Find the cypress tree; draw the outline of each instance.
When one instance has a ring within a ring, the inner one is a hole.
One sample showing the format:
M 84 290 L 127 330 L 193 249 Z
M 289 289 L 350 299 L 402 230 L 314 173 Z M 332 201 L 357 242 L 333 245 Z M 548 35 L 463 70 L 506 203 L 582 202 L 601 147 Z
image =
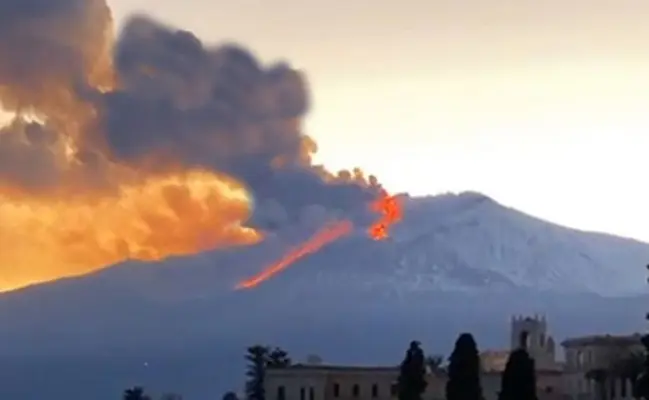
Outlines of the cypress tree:
M 426 362 L 423 350 L 420 347 L 420 343 L 416 341 L 412 341 L 400 366 L 400 373 L 398 379 L 398 396 L 399 400 L 421 400 L 423 394 L 427 386 L 426 376 Z
M 449 359 L 448 374 L 448 380 L 446 384 L 446 400 L 483 400 L 482 388 L 480 380 L 480 370 L 481 372 L 479 352 L 476 343 L 471 333 L 462 333 L 456 341 L 454 349 Z
M 498 400 L 537 400 L 536 389 L 536 383 L 535 364 L 534 359 L 530 356 L 525 347 L 527 340 L 527 333 L 523 332 L 521 336 L 521 347 L 510 353 L 501 382 L 501 389 Z

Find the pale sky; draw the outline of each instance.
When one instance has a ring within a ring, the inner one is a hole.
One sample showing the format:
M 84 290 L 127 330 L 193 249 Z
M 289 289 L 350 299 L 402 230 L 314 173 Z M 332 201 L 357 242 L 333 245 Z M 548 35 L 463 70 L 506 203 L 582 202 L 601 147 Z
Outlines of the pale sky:
M 649 161 L 649 0 L 320 0 L 111 0 L 117 22 L 138 9 L 194 33 L 206 42 L 233 40 L 245 45 L 266 61 L 284 59 L 306 72 L 311 85 L 314 107 L 307 121 L 307 132 L 321 145 L 318 160 L 333 169 L 358 166 L 378 176 L 390 190 L 422 194 L 469 190 L 480 191 L 505 204 L 554 222 L 581 229 L 602 231 L 649 241 L 649 187 L 645 173 Z

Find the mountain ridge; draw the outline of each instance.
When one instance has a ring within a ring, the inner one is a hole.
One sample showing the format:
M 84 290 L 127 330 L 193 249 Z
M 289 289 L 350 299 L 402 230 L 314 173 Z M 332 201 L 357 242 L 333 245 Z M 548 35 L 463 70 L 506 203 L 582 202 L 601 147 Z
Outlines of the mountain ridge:
M 630 290 L 615 291 L 614 295 L 643 293 L 645 289 L 641 266 L 649 259 L 649 244 L 637 240 L 599 232 L 593 232 L 570 228 L 546 221 L 511 207 L 506 206 L 483 194 L 471 191 L 457 193 L 447 193 L 435 196 L 412 197 L 405 195 L 398 196 L 404 201 L 404 221 L 394 227 L 392 237 L 384 242 L 374 243 L 365 236 L 365 232 L 361 229 L 313 254 L 307 260 L 338 252 L 354 251 L 354 247 L 367 246 L 373 250 L 391 246 L 398 247 L 402 257 L 397 257 L 396 267 L 408 269 L 418 264 L 429 262 L 431 258 L 429 254 L 422 254 L 422 247 L 432 247 L 438 252 L 449 252 L 449 241 L 452 246 L 449 256 L 457 258 L 459 253 L 465 253 L 472 249 L 466 245 L 469 239 L 480 241 L 481 237 L 471 237 L 471 232 L 479 232 L 487 224 L 492 224 L 492 238 L 486 237 L 474 247 L 488 245 L 487 255 L 501 260 L 510 247 L 506 244 L 516 241 L 518 245 L 538 248 L 557 234 L 564 236 L 557 241 L 585 246 L 587 250 L 571 251 L 568 245 L 561 246 L 560 250 L 568 253 L 571 258 L 582 258 L 592 266 L 605 270 L 612 268 L 596 261 L 590 253 L 601 253 L 602 242 L 612 242 L 640 254 L 630 267 L 636 268 L 624 282 Z M 10 292 L 0 293 L 0 299 L 8 294 L 22 292 L 53 284 L 69 285 L 131 271 L 134 275 L 126 278 L 132 279 L 152 268 L 160 270 L 174 268 L 192 269 L 205 267 L 205 263 L 225 264 L 237 264 L 237 271 L 222 268 L 229 285 L 233 287 L 238 280 L 253 274 L 282 256 L 283 252 L 299 243 L 295 238 L 287 240 L 280 237 L 273 237 L 257 245 L 210 251 L 198 255 L 175 256 L 156 262 L 129 260 L 83 275 L 63 278 L 53 281 L 30 285 Z M 539 263 L 539 258 L 547 257 L 550 252 L 537 250 L 532 263 L 523 260 L 508 271 L 515 277 L 521 265 Z M 613 281 L 607 279 L 603 286 L 606 291 L 590 290 L 602 294 L 616 286 Z M 491 272 L 499 272 L 495 266 L 481 274 L 497 279 Z M 614 252 L 605 259 L 618 260 L 622 251 Z M 533 231 L 531 235 L 523 231 L 530 225 Z M 456 232 L 457 238 L 447 238 L 452 231 Z M 511 280 L 509 276 L 499 281 L 504 284 Z M 300 268 L 302 261 L 288 269 Z M 639 277 L 643 281 L 638 284 L 632 283 Z M 467 263 L 461 258 L 454 263 Z M 272 279 L 282 279 L 280 274 Z M 222 278 L 214 282 L 222 283 Z M 546 283 L 544 288 L 552 288 Z M 522 235 L 526 239 L 521 243 Z M 581 271 L 585 274 L 593 271 Z M 513 232 L 505 232 L 505 228 Z
M 39 400 L 43 398 L 74 398 L 79 390 L 97 400 L 116 398 L 124 387 L 140 384 L 159 390 L 182 392 L 189 399 L 213 398 L 238 387 L 243 375 L 243 353 L 247 345 L 265 343 L 285 347 L 296 359 L 315 352 L 331 362 L 377 364 L 396 363 L 408 341 L 418 337 L 429 352 L 447 354 L 458 332 L 473 331 L 482 349 L 506 346 L 509 315 L 546 313 L 555 338 L 596 333 L 627 333 L 642 329 L 647 301 L 643 267 L 649 259 L 649 245 L 596 233 L 584 233 L 548 223 L 503 206 L 483 195 L 470 193 L 432 198 L 404 197 L 404 221 L 393 228 L 391 237 L 384 241 L 372 241 L 363 228 L 307 257 L 253 290 L 232 290 L 238 281 L 254 274 L 295 244 L 298 234 L 272 236 L 256 246 L 208 252 L 192 256 L 174 257 L 158 262 L 128 261 L 84 276 L 68 278 L 0 294 L 0 362 L 0 397 Z M 19 385 L 30 377 L 43 375 L 43 371 L 49 372 L 32 385 Z

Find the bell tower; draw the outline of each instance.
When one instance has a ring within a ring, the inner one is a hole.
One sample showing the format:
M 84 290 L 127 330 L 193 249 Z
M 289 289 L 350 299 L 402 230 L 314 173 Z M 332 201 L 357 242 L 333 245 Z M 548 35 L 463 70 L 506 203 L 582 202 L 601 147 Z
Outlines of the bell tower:
M 511 321 L 511 329 L 510 346 L 511 351 L 524 346 L 530 355 L 535 360 L 536 368 L 549 369 L 555 367 L 555 344 L 553 339 L 548 333 L 546 316 L 541 316 L 535 315 L 534 317 L 526 316 L 512 316 Z

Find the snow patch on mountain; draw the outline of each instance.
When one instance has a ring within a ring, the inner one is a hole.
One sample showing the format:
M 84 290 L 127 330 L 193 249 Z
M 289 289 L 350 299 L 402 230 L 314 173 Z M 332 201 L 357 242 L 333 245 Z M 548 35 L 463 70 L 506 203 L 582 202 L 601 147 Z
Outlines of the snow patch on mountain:
M 438 292 L 503 293 L 520 290 L 563 293 L 591 293 L 608 296 L 632 295 L 646 292 L 644 265 L 649 261 L 649 245 L 636 241 L 603 234 L 585 232 L 556 225 L 503 206 L 481 193 L 466 192 L 425 197 L 401 196 L 404 208 L 404 220 L 391 230 L 391 237 L 384 241 L 375 242 L 361 229 L 299 261 L 264 284 L 294 298 L 304 295 L 361 292 L 380 298 L 400 299 L 414 293 Z M 131 261 L 79 278 L 68 279 L 44 285 L 39 291 L 66 291 L 71 287 L 84 287 L 82 293 L 109 290 L 145 297 L 154 301 L 173 302 L 222 296 L 231 292 L 238 281 L 253 275 L 281 257 L 286 251 L 300 242 L 293 234 L 271 236 L 258 245 L 213 251 L 187 257 L 175 257 L 152 263 Z
M 511 286 L 574 292 L 593 292 L 605 295 L 641 293 L 646 289 L 644 279 L 644 266 L 649 259 L 649 245 L 628 239 L 570 229 L 538 219 L 502 205 L 479 193 L 468 192 L 430 197 L 406 199 L 405 204 L 406 211 L 403 223 L 394 230 L 395 244 L 401 247 L 398 268 L 411 272 L 428 270 L 435 278 L 427 279 L 444 288 L 474 286 L 473 278 L 482 280 L 482 286 L 494 288 Z

